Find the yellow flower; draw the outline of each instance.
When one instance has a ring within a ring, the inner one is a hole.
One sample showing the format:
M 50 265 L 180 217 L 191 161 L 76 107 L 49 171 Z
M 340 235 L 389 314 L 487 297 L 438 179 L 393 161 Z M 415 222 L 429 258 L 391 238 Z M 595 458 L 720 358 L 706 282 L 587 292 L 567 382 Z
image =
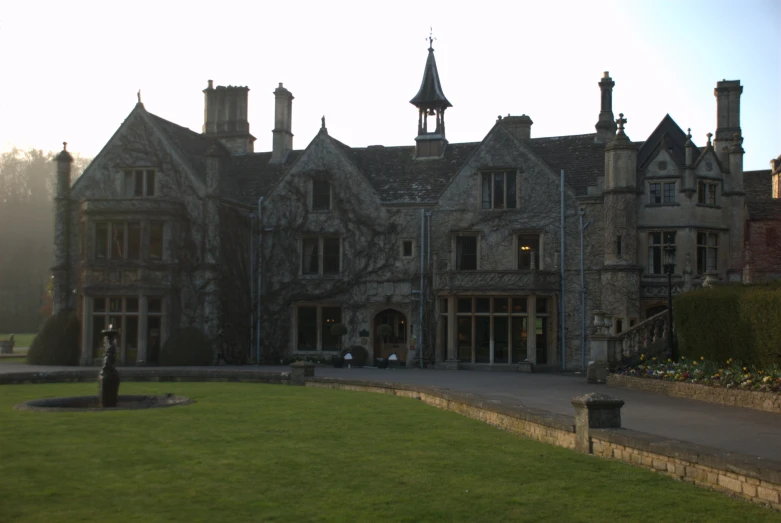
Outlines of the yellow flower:
M 697 365 L 697 361 L 693 361 L 693 365 L 697 366 L 695 365 Z
M 667 362 L 671 362 L 672 361 L 669 357 L 667 360 Z
M 685 356 L 681 356 L 681 360 L 685 360 Z
M 704 359 L 704 356 L 701 356 L 700 360 L 703 361 L 704 361 L 705 357 Z
M 747 372 L 747 368 L 745 367 L 743 367 L 743 371 L 746 372 Z

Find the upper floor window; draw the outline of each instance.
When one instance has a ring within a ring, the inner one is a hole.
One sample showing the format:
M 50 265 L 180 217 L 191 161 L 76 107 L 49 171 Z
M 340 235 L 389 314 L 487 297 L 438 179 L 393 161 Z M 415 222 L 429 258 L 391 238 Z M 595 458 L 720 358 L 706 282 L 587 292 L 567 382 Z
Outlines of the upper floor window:
M 413 256 L 413 240 L 402 240 L 401 253 L 402 257 L 408 258 Z
M 718 233 L 714 232 L 697 232 L 697 270 L 698 274 L 704 274 L 707 272 L 714 272 L 718 270 Z
M 649 184 L 649 204 L 675 203 L 675 196 L 676 182 L 654 182 Z
M 540 268 L 540 238 L 539 234 L 518 234 L 517 239 L 518 248 L 517 269 L 536 269 Z
M 456 236 L 455 268 L 460 271 L 477 270 L 478 266 L 478 236 L 473 234 L 471 235 L 460 235 Z
M 112 260 L 141 261 L 143 244 L 147 243 L 149 248 L 148 255 L 151 260 L 163 260 L 163 238 L 164 222 L 150 222 L 147 232 L 142 234 L 143 229 L 141 221 L 100 221 L 95 224 L 94 260 Z
M 312 197 L 311 208 L 315 211 L 326 211 L 331 209 L 331 189 L 330 184 L 327 180 L 312 180 Z
M 141 222 L 120 222 L 96 222 L 95 227 L 95 260 L 123 260 L 138 261 L 141 257 Z
M 648 233 L 648 273 L 653 274 L 664 274 L 664 256 L 665 248 L 671 247 L 675 247 L 676 243 L 676 231 L 654 231 Z
M 341 241 L 339 237 L 307 237 L 302 239 L 302 274 L 307 275 L 338 275 L 341 271 Z
M 714 183 L 701 181 L 698 184 L 698 203 L 701 204 L 715 206 L 716 204 L 716 195 L 718 183 Z
M 129 197 L 135 197 L 154 196 L 156 193 L 156 174 L 154 169 L 129 169 L 124 172 L 124 196 Z
M 513 170 L 508 171 L 486 172 L 481 173 L 481 209 L 515 209 L 517 206 L 517 172 Z

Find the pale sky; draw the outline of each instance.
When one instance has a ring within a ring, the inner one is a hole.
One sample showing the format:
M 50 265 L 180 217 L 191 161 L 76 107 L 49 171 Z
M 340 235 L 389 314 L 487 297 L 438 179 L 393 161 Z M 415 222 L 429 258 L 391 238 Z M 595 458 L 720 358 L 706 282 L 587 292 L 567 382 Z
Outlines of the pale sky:
M 59 150 L 65 140 L 70 151 L 94 157 L 134 107 L 139 88 L 147 111 L 199 132 L 203 123 L 203 90 L 211 78 L 216 84 L 249 86 L 249 120 L 257 151 L 270 150 L 275 87 L 281 82 L 293 93 L 294 148 L 303 149 L 315 135 L 325 114 L 330 135 L 349 145 L 414 145 L 418 112 L 409 102 L 419 88 L 427 53 L 429 26 L 433 26 L 437 62 L 443 89 L 453 106 L 445 115 L 449 142 L 480 141 L 501 114 L 529 114 L 533 120 L 532 137 L 593 133 L 599 110 L 599 78 L 608 70 L 616 83 L 613 110 L 627 117 L 627 134 L 634 140 L 644 140 L 668 112 L 683 129 L 691 127 L 696 145 L 703 146 L 716 125 L 715 84 L 722 79 L 739 79 L 744 87 L 741 104 L 746 170 L 767 169 L 771 158 L 781 155 L 781 0 L 636 1 L 504 2 L 408 1 L 378 2 L 266 1 L 262 2 L 135 0 L 131 2 L 2 0 L 0 11 L 0 43 L 6 71 L 0 83 L 0 149 L 15 146 Z

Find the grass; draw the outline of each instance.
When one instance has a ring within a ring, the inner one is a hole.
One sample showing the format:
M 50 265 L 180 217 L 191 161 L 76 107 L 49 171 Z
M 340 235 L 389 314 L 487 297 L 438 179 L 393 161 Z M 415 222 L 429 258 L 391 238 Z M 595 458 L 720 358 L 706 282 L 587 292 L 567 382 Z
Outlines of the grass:
M 13 333 L 15 340 L 15 351 L 20 347 L 29 347 L 36 335 L 36 333 Z M 5 340 L 9 339 L 10 333 L 0 333 L 0 340 Z
M 125 394 L 176 392 L 198 400 L 194 405 L 164 409 L 93 413 L 42 413 L 11 410 L 15 403 L 34 398 L 93 394 L 96 384 L 5 385 L 0 390 L 0 521 L 110 521 L 115 522 L 198 521 L 634 521 L 737 521 L 779 521 L 779 513 L 646 470 L 530 441 L 453 413 L 441 411 L 412 400 L 376 394 L 286 386 L 233 383 L 125 383 L 120 391 Z
M 24 356 L 21 356 L 17 357 L 1 357 L 0 360 L 0 364 L 18 363 L 22 363 L 22 364 L 26 363 L 26 357 Z

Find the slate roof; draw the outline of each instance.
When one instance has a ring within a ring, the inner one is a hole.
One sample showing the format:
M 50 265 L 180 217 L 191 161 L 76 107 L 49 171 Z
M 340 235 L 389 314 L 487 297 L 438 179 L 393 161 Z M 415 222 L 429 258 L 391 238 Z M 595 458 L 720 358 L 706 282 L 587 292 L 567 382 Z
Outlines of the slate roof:
M 682 168 L 686 166 L 685 157 L 685 144 L 687 140 L 687 135 L 668 114 L 667 114 L 645 141 L 638 149 L 637 159 L 639 168 L 644 168 L 648 162 L 654 157 L 657 151 L 661 148 L 663 143 L 670 153 L 673 160 L 678 166 Z M 700 155 L 700 151 L 695 144 L 694 149 L 692 162 L 695 164 Z
M 433 48 L 429 47 L 428 52 L 428 57 L 425 66 L 423 77 L 419 91 L 411 101 L 409 102 L 417 107 L 437 107 L 441 108 L 452 107 L 452 105 L 445 96 L 442 90 L 434 55 Z
M 744 190 L 746 194 L 746 203 L 750 220 L 760 220 L 781 221 L 781 199 L 772 199 L 772 172 L 769 170 L 748 171 L 744 172 Z
M 284 164 L 269 164 L 272 152 L 253 153 L 231 157 L 228 177 L 231 181 L 225 186 L 225 193 L 232 199 L 252 205 L 256 204 L 260 196 L 265 196 L 290 168 L 301 155 L 304 150 L 294 150 L 289 153 Z
M 588 185 L 596 185 L 597 176 L 604 176 L 605 154 L 605 144 L 595 143 L 596 132 L 592 134 L 538 138 L 533 138 L 527 143 L 534 153 L 538 155 L 556 174 L 563 168 L 565 172 L 565 183 L 573 189 L 577 195 L 586 195 Z
M 373 146 L 365 148 L 347 148 L 347 154 L 360 171 L 366 176 L 379 195 L 383 202 L 430 202 L 436 200 L 461 167 L 463 166 L 480 143 L 447 144 L 443 157 L 420 160 L 414 159 L 415 146 L 403 146 L 395 147 Z
M 212 139 L 191 130 L 187 128 L 176 124 L 151 113 L 147 112 L 155 124 L 177 150 L 183 155 L 183 159 L 188 162 L 193 171 L 205 182 L 206 177 L 206 158 L 205 154 L 211 143 Z
M 770 170 L 744 171 L 744 189 L 747 201 L 755 201 L 768 200 L 772 199 L 772 174 Z

